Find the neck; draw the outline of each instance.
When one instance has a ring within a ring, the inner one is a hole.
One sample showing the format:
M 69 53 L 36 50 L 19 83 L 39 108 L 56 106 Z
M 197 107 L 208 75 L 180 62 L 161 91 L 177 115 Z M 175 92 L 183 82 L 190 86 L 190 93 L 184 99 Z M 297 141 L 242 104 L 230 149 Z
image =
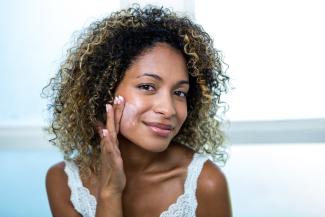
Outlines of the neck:
M 166 151 L 160 152 L 151 152 L 142 148 L 128 140 L 125 137 L 121 136 L 119 138 L 119 147 L 123 161 L 123 165 L 125 173 L 127 177 L 127 178 L 135 174 L 145 174 L 143 173 L 151 172 L 158 168 L 159 164 L 156 163 L 158 162 L 162 163 L 165 155 L 166 158 Z

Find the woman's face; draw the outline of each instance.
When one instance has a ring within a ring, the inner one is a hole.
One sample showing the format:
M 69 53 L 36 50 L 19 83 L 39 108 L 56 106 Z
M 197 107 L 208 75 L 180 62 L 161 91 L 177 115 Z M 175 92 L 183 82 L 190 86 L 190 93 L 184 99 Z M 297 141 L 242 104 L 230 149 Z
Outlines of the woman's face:
M 136 60 L 127 70 L 123 79 L 117 88 L 115 95 L 123 96 L 125 100 L 125 105 L 120 125 L 120 131 L 121 135 L 130 141 L 146 150 L 154 152 L 160 152 L 166 149 L 172 139 L 179 131 L 187 116 L 187 104 L 186 95 L 189 89 L 188 73 L 185 60 L 181 53 L 177 50 L 165 43 L 157 43 L 157 45 L 140 56 Z

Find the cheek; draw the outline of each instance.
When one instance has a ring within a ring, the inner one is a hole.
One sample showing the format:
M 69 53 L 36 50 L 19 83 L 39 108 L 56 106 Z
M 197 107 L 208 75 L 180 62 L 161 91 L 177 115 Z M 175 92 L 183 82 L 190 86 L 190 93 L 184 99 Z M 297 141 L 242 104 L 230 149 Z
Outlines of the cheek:
M 179 114 L 179 118 L 182 124 L 183 124 L 186 119 L 188 114 L 187 111 L 187 106 L 184 106 L 180 109 Z
M 134 105 L 129 103 L 126 103 L 125 105 L 121 119 L 120 126 L 120 130 L 122 134 L 128 130 L 128 129 L 132 129 L 136 124 L 136 122 L 138 110 L 137 106 Z

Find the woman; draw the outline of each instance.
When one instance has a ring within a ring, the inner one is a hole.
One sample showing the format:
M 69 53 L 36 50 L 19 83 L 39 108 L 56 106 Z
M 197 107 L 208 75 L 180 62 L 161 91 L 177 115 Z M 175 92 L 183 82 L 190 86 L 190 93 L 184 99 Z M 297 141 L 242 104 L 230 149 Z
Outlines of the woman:
M 63 151 L 65 160 L 51 167 L 47 173 L 46 184 L 49 201 L 53 216 L 70 217 L 76 216 L 143 217 L 173 216 L 226 217 L 231 216 L 231 209 L 226 179 L 218 167 L 203 154 L 210 154 L 216 160 L 225 161 L 225 154 L 221 148 L 223 137 L 216 114 L 220 106 L 220 94 L 226 91 L 228 78 L 223 70 L 220 55 L 213 47 L 211 38 L 202 29 L 187 18 L 179 16 L 167 9 L 151 7 L 142 8 L 136 6 L 114 13 L 100 21 L 93 23 L 78 40 L 77 45 L 70 50 L 56 77 L 52 79 L 49 85 L 52 91 L 53 100 L 52 107 L 54 113 L 51 128 L 56 137 L 51 141 Z

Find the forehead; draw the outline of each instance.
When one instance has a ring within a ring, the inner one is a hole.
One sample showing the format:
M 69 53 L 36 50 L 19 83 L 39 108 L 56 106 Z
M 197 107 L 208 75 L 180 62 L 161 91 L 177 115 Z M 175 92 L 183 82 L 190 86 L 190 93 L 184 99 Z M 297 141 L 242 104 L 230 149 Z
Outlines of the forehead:
M 123 80 L 126 79 L 132 79 L 137 78 L 145 73 L 152 73 L 156 74 L 160 77 L 165 81 L 172 81 L 170 82 L 181 80 L 188 80 L 188 74 L 185 59 L 180 51 L 176 49 L 165 43 L 157 43 L 154 47 L 147 50 L 142 54 L 138 57 L 135 60 L 128 69 L 127 69 Z

